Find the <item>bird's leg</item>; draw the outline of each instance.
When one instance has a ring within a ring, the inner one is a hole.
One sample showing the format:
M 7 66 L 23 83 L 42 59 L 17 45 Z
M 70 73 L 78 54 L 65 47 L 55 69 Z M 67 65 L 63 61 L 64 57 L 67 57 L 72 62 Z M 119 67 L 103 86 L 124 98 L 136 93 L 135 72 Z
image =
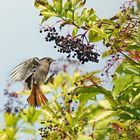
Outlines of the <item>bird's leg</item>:
M 52 73 L 49 77 L 44 83 L 46 85 L 53 77 L 57 72 L 58 71 L 56 71 Z

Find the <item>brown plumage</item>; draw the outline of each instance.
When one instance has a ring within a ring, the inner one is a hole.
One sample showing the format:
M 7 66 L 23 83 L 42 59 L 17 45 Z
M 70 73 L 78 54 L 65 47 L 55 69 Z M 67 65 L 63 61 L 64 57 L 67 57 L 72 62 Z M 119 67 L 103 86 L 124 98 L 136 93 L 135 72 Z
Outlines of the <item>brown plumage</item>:
M 41 59 L 38 59 L 36 56 L 35 58 L 31 58 L 18 65 L 19 66 L 15 67 L 11 73 L 11 76 L 13 80 L 18 81 L 24 81 L 25 87 L 27 89 L 31 90 L 31 94 L 30 95 L 27 99 L 29 105 L 37 107 L 40 106 L 45 105 L 47 101 L 47 99 L 43 93 L 40 88 L 40 86 L 46 82 L 46 78 L 48 74 L 50 66 L 50 64 L 55 60 L 51 59 L 53 58 L 45 57 Z
M 30 96 L 27 98 L 27 102 L 28 100 L 29 105 L 38 107 L 39 106 L 45 105 L 47 101 L 47 99 L 44 95 L 39 86 L 35 84 L 33 84 L 33 85 Z

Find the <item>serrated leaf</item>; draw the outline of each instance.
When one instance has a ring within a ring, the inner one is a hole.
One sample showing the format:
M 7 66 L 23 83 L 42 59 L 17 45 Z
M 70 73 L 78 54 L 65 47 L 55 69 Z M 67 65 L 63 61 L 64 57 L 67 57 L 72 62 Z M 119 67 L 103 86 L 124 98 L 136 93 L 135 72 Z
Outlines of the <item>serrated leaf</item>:
M 81 8 L 85 5 L 86 1 L 82 1 L 78 4 L 77 9 L 80 8 Z
M 112 109 L 112 107 L 109 101 L 107 100 L 100 100 L 99 103 L 100 106 L 106 109 Z
M 119 115 L 120 119 L 129 120 L 133 119 L 129 114 L 125 113 L 122 113 Z
M 72 4 L 70 0 L 66 0 L 64 4 L 64 7 L 63 7 L 65 11 L 71 10 L 72 6 Z
M 99 36 L 98 32 L 92 29 L 90 29 L 88 33 L 88 36 L 89 42 L 97 42 L 103 39 L 103 37 Z
M 57 12 L 60 13 L 62 12 L 62 0 L 53 0 L 53 5 Z
M 101 110 L 100 113 L 99 111 L 97 115 L 93 115 L 95 116 L 89 121 L 89 123 L 93 123 L 101 120 L 104 119 L 109 116 L 113 114 L 114 112 L 115 111 L 107 110 Z
M 5 121 L 6 125 L 7 126 L 12 127 L 16 127 L 17 123 L 19 119 L 19 117 L 14 115 L 10 113 L 5 113 L 4 116 Z
M 56 13 L 52 11 L 43 10 L 40 12 L 41 16 L 44 16 L 41 23 L 43 23 L 43 22 L 48 20 L 50 17 L 57 16 L 57 14 Z
M 76 27 L 75 26 L 72 32 L 72 36 L 75 37 L 78 31 L 78 28 Z
M 73 9 L 77 9 L 78 4 L 83 1 L 81 0 L 71 0 L 72 5 Z
M 68 10 L 66 14 L 66 17 L 70 19 L 71 20 L 73 20 L 73 11 L 72 10 Z
M 84 8 L 82 12 L 81 17 L 83 20 L 87 20 L 87 19 L 89 15 L 89 9 L 85 8 Z
M 92 42 L 96 42 L 102 40 L 104 38 L 106 38 L 106 35 L 103 30 L 99 28 L 96 26 L 92 27 L 89 31 L 88 38 L 89 36 L 89 41 Z

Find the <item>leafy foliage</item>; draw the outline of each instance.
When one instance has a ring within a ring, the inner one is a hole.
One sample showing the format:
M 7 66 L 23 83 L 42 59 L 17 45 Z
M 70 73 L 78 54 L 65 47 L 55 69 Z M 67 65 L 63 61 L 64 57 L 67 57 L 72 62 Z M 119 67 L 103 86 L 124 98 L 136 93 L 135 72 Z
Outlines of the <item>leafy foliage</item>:
M 27 133 L 31 135 L 33 139 L 38 139 L 37 135 L 39 131 L 42 139 L 47 140 L 63 139 L 65 140 L 69 139 L 76 140 L 92 140 L 90 139 L 103 140 L 107 139 L 112 140 L 120 139 L 123 140 L 140 140 L 140 56 L 139 52 L 140 44 L 140 18 L 139 20 L 140 2 L 133 0 L 127 1 L 116 15 L 109 19 L 99 19 L 94 10 L 94 9 L 85 8 L 86 1 L 80 0 L 53 0 L 50 2 L 46 0 L 35 0 L 35 6 L 36 8 L 40 9 L 40 14 L 43 18 L 42 23 L 47 22 L 49 18 L 56 17 L 58 19 L 57 23 L 61 29 L 69 25 L 71 26 L 72 32 L 67 35 L 63 38 L 61 38 L 61 42 L 66 42 L 71 41 L 79 36 L 84 38 L 85 48 L 91 43 L 102 41 L 107 50 L 103 52 L 102 57 L 108 57 L 108 62 L 102 71 L 102 76 L 108 75 L 106 76 L 110 81 L 110 86 L 108 89 L 102 85 L 107 84 L 103 77 L 99 77 L 100 71 L 94 71 L 89 73 L 83 74 L 79 70 L 75 70 L 71 76 L 66 69 L 69 64 L 64 66 L 64 71 L 58 74 L 46 85 L 42 87 L 42 88 L 49 100 L 47 104 L 38 109 L 31 107 L 25 107 L 21 109 L 16 113 L 6 108 L 4 113 L 5 127 L 0 130 L 0 140 L 11 140 L 18 139 L 19 135 L 17 134 Z M 73 51 L 73 46 L 66 49 Z M 69 35 L 71 40 L 65 39 Z M 111 72 L 111 79 L 109 79 L 109 72 Z M 76 46 L 81 53 L 86 55 Z M 49 26 L 49 29 L 55 29 L 55 28 Z M 48 31 L 48 28 L 44 27 L 42 28 L 44 29 Z M 60 47 L 62 45 L 55 43 Z M 46 39 L 50 38 L 50 34 Z M 114 67 L 114 71 L 110 68 Z M 78 12 L 80 8 L 81 12 Z M 7 108 L 9 109 L 9 103 Z M 84 58 L 81 59 L 85 61 Z

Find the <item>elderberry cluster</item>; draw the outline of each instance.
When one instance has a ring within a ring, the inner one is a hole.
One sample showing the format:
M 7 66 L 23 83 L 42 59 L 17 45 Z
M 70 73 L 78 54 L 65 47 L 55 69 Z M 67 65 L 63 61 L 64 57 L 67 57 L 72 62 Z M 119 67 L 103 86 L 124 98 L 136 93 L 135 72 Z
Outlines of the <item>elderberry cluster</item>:
M 63 100 L 59 102 L 57 102 L 61 108 L 59 108 L 60 110 L 57 109 L 57 107 L 52 105 L 52 114 L 54 114 L 55 115 L 50 118 L 41 120 L 40 125 L 41 123 L 41 128 L 39 128 L 40 135 L 42 139 L 43 140 L 48 139 L 55 136 L 53 135 L 56 134 L 57 134 L 56 137 L 60 139 L 67 139 L 67 132 L 70 133 L 74 133 L 76 136 L 80 131 L 80 133 L 84 133 L 86 131 L 82 128 L 86 128 L 88 123 L 88 118 L 86 116 L 81 118 L 79 121 L 81 122 L 77 125 L 79 126 L 72 129 L 74 130 L 69 129 L 71 128 L 71 124 L 69 120 L 69 115 L 73 118 L 71 119 L 75 119 L 75 115 L 72 114 L 75 114 L 79 105 L 79 100 L 77 100 L 79 95 L 77 94 L 76 93 L 77 98 L 73 99 L 74 94 L 71 92 L 67 92 L 69 93 L 62 93 L 62 96 L 66 98 L 62 98 Z M 57 119 L 58 121 L 58 122 L 56 121 Z M 62 122 L 62 123 L 59 122 L 63 121 Z M 63 130 L 65 129 L 66 131 Z
M 24 105 L 22 101 L 20 101 L 19 96 L 16 92 L 14 92 L 10 93 L 6 88 L 4 91 L 4 96 L 8 97 L 7 98 L 7 101 L 4 105 L 4 111 L 8 113 L 17 114 L 26 107 L 25 103 Z
M 47 42 L 50 41 L 48 42 L 54 41 L 56 45 L 53 47 L 58 49 L 57 51 L 61 53 L 68 53 L 67 58 L 71 58 L 70 57 L 74 58 L 76 57 L 83 65 L 86 62 L 90 61 L 98 63 L 99 62 L 98 58 L 100 55 L 95 51 L 94 46 L 94 45 L 89 43 L 86 38 L 85 34 L 82 34 L 75 37 L 73 37 L 69 34 L 65 36 L 62 36 L 57 33 L 55 27 L 47 27 L 49 28 L 44 28 L 40 30 L 40 33 L 44 32 L 42 31 L 46 32 L 46 36 L 45 38 Z M 85 44 L 85 40 L 87 41 Z

